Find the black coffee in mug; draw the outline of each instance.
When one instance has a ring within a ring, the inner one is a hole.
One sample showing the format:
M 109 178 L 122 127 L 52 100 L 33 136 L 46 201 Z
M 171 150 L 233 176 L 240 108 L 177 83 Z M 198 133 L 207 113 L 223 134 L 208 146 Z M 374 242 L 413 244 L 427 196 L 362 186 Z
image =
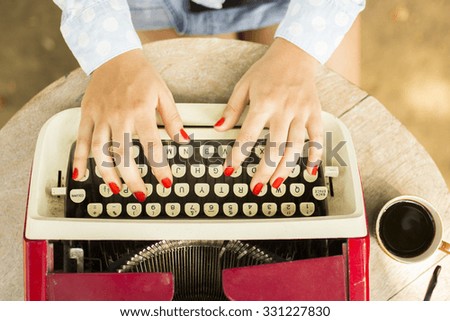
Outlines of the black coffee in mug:
M 409 258 L 418 256 L 425 252 L 431 245 L 434 239 L 436 231 L 433 217 L 426 208 L 419 204 L 408 201 L 403 201 L 391 205 L 382 216 L 380 221 L 379 230 L 380 238 L 387 250 L 398 257 Z

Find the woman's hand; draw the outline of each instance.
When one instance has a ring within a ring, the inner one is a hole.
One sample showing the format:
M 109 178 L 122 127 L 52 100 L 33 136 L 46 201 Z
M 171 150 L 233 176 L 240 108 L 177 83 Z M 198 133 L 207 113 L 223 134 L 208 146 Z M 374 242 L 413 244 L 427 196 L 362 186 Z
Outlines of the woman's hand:
M 73 165 L 73 179 L 78 180 L 85 175 L 87 160 L 91 150 L 98 168 L 103 179 L 114 194 L 119 193 L 122 187 L 119 174 L 137 199 L 143 203 L 147 195 L 146 188 L 131 152 L 130 144 L 133 134 L 137 134 L 153 172 L 158 181 L 166 187 L 170 187 L 172 183 L 172 174 L 167 162 L 157 127 L 156 110 L 160 114 L 166 130 L 172 139 L 182 143 L 189 141 L 189 137 L 183 129 L 183 125 L 177 110 L 171 93 L 162 79 L 145 57 L 141 50 L 133 50 L 115 57 L 94 71 L 81 105 L 81 119 Z M 113 154 L 109 152 L 108 147 L 111 141 Z M 114 155 L 116 168 L 113 166 Z
M 307 169 L 310 174 L 316 175 L 322 153 L 323 137 L 321 114 L 321 108 L 315 85 L 315 72 L 318 62 L 308 54 L 291 43 L 281 38 L 277 38 L 270 47 L 263 57 L 250 68 L 236 85 L 221 119 L 215 124 L 215 130 L 224 131 L 234 127 L 247 104 L 249 103 L 249 111 L 231 152 L 226 160 L 224 174 L 229 176 L 238 168 L 248 155 L 249 143 L 256 143 L 265 125 L 269 124 L 270 132 L 263 157 L 251 182 L 250 187 L 254 194 L 258 195 L 268 180 L 274 188 L 278 188 L 288 176 L 303 151 L 306 129 L 308 133 L 311 145 L 316 146 L 309 148 Z

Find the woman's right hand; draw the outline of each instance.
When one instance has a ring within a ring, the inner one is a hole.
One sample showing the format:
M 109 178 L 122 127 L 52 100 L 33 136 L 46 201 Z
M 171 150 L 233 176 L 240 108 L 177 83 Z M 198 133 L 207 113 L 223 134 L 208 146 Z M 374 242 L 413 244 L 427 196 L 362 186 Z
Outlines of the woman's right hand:
M 112 59 L 95 70 L 88 86 L 81 104 L 81 118 L 74 157 L 72 178 L 76 180 L 82 179 L 85 175 L 88 158 L 91 150 L 101 176 L 114 194 L 118 194 L 122 187 L 119 174 L 129 189 L 140 202 L 144 201 L 147 195 L 146 188 L 132 154 L 131 148 L 126 150 L 130 145 L 131 139 L 134 134 L 138 136 L 153 173 L 159 182 L 166 187 L 170 187 L 172 183 L 172 176 L 157 128 L 156 112 L 159 112 L 167 132 L 172 139 L 180 143 L 189 142 L 189 137 L 184 130 L 182 122 L 175 105 L 172 94 L 163 80 L 144 55 L 142 50 L 137 49 L 122 54 Z M 113 154 L 109 152 L 109 148 L 111 140 Z M 115 158 L 115 169 L 113 161 L 112 154 Z

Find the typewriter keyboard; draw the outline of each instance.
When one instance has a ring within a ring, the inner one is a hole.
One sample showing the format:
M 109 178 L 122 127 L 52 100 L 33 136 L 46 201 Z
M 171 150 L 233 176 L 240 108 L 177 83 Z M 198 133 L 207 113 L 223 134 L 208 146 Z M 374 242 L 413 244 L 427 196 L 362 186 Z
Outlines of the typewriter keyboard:
M 171 188 L 164 188 L 152 174 L 141 146 L 138 141 L 134 141 L 131 149 L 147 189 L 147 198 L 145 202 L 139 203 L 124 183 L 119 194 L 114 195 L 101 177 L 93 158 L 88 159 L 88 171 L 82 181 L 75 181 L 71 179 L 72 160 L 75 147 L 75 142 L 71 150 L 67 175 L 67 193 L 65 205 L 65 217 L 105 219 L 212 219 L 217 218 L 226 219 L 277 218 L 323 216 L 327 214 L 327 203 L 328 189 L 325 184 L 321 165 L 316 176 L 312 176 L 305 170 L 306 158 L 301 158 L 283 184 L 277 190 L 267 184 L 258 196 L 252 194 L 249 184 L 264 153 L 264 140 L 259 140 L 242 166 L 229 177 L 224 176 L 222 165 L 234 142 L 233 140 L 194 140 L 188 145 L 181 145 L 168 140 L 162 140 L 173 175 L 173 183 Z

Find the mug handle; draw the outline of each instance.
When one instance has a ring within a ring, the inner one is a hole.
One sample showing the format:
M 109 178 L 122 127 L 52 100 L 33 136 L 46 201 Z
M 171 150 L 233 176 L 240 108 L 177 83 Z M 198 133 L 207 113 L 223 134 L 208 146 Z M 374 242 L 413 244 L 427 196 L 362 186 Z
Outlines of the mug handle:
M 443 241 L 442 241 L 440 246 L 439 249 L 440 250 L 447 254 L 450 254 L 450 243 Z

